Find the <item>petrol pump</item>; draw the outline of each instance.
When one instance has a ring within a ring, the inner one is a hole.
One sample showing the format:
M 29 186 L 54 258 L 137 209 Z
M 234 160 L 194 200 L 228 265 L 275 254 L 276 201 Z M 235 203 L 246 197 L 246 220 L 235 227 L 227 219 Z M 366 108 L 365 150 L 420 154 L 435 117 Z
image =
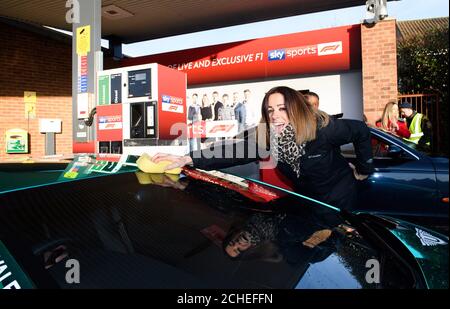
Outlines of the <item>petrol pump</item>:
M 161 152 L 179 155 L 188 153 L 189 147 L 187 140 L 186 107 L 186 73 L 157 64 L 149 64 L 99 71 L 97 79 L 97 105 L 96 110 L 97 118 L 97 142 L 96 149 L 99 154 L 117 154 L 138 156 L 144 153 L 151 155 Z

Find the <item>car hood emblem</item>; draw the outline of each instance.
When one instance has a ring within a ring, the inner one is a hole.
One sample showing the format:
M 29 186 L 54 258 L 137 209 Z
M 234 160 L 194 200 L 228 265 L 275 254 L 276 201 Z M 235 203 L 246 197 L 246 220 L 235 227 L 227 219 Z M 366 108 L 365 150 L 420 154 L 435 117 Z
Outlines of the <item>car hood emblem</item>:
M 445 245 L 448 243 L 443 240 L 432 235 L 424 231 L 417 228 L 415 228 L 417 237 L 419 238 L 422 244 L 422 245 L 427 246 Z

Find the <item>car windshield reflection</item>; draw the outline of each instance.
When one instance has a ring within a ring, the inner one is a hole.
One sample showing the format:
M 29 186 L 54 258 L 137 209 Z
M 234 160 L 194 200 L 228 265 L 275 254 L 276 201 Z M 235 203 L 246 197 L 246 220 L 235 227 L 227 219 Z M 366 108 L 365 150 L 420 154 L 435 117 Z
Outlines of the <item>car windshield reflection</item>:
M 75 155 L 71 161 L 65 160 L 62 162 L 42 162 L 36 161 L 32 163 L 25 162 L 21 163 L 4 163 L 0 164 L 0 194 L 14 191 L 27 189 L 89 178 L 99 177 L 121 173 L 132 172 L 137 170 L 136 164 L 137 156 L 111 155 L 98 155 L 88 154 L 86 155 Z

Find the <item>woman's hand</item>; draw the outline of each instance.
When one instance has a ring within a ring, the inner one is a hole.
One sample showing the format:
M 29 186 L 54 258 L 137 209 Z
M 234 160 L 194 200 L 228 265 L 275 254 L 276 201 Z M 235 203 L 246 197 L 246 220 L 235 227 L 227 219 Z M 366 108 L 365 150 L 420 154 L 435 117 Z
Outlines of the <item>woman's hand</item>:
M 185 166 L 193 163 L 192 158 L 189 156 L 180 156 L 162 153 L 158 153 L 151 158 L 154 163 L 158 163 L 162 161 L 168 161 L 172 162 L 172 163 L 166 166 L 164 170 L 170 170 L 176 168 L 181 168 Z
M 309 248 L 313 248 L 325 241 L 331 236 L 332 232 L 332 231 L 328 229 L 323 229 L 325 230 L 320 230 L 313 233 L 307 240 L 303 241 L 303 245 L 309 247 Z
M 68 254 L 67 247 L 63 245 L 61 245 L 57 247 L 50 251 L 44 252 L 43 256 L 44 256 L 45 269 L 49 269 L 50 268 L 54 265 L 58 263 L 68 257 Z
M 349 166 L 352 168 L 354 176 L 356 179 L 361 181 L 367 179 L 368 177 L 368 175 L 359 174 L 357 171 L 355 166 L 351 163 L 349 163 Z
M 397 130 L 398 132 L 399 127 L 397 123 L 391 123 L 389 127 L 389 133 L 394 134 L 396 134 Z
M 169 187 L 174 188 L 179 190 L 183 190 L 187 187 L 187 183 L 182 183 L 178 181 L 173 180 L 170 176 L 166 174 L 162 174 L 161 176 L 161 180 L 157 182 L 155 181 L 152 183 L 163 187 Z M 157 177 L 152 177 L 153 181 Z

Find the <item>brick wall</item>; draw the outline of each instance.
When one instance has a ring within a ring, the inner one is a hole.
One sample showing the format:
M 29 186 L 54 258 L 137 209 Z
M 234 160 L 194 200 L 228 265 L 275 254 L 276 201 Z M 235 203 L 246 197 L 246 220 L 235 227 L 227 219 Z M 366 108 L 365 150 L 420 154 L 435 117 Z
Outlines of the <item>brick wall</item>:
M 361 30 L 362 58 L 363 101 L 364 105 L 364 112 L 369 122 L 373 124 L 380 117 L 385 104 L 390 100 L 396 100 L 398 92 L 397 85 L 396 26 L 395 19 L 380 21 L 373 26 L 368 26 L 362 25 Z
M 45 155 L 45 135 L 39 133 L 39 118 L 57 118 L 62 120 L 62 134 L 56 134 L 56 154 L 66 154 L 72 152 L 72 127 L 71 60 L 71 44 L 60 40 L 0 22 L 0 161 L 7 161 L 29 156 L 37 157 Z M 29 147 L 30 154 L 6 154 L 5 131 L 13 128 L 19 128 L 29 131 L 30 142 Z M 36 112 L 36 118 L 28 120 L 25 116 L 24 91 L 33 91 L 37 93 Z

